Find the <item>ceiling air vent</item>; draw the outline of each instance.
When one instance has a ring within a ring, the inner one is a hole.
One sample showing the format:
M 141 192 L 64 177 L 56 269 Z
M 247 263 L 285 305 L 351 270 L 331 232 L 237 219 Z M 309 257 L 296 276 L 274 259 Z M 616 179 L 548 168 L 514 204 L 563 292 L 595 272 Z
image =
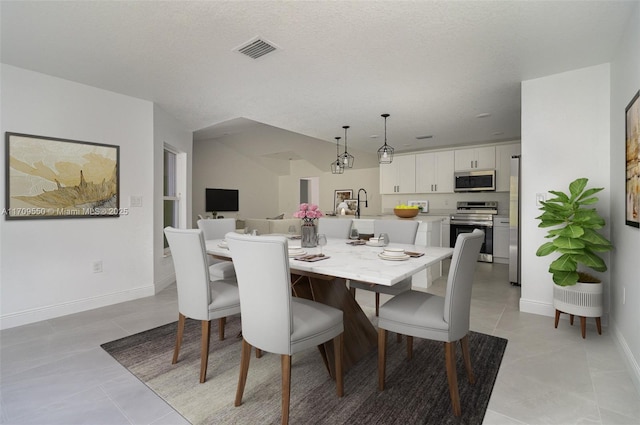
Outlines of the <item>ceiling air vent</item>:
M 256 59 L 276 50 L 276 47 L 268 42 L 262 39 L 258 38 L 236 49 L 237 51 L 250 57 Z

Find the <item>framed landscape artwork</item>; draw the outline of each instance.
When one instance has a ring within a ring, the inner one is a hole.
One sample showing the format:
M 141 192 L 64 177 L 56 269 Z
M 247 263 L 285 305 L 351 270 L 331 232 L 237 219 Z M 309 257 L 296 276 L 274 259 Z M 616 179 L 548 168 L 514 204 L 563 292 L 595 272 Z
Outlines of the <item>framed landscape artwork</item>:
M 626 155 L 626 196 L 625 198 L 626 224 L 635 227 L 640 227 L 640 127 L 640 91 L 638 91 L 632 99 L 625 111 L 626 137 L 625 149 Z
M 334 193 L 334 210 L 335 214 L 340 214 L 339 210 L 338 209 L 339 204 L 346 201 L 347 200 L 352 198 L 353 194 L 353 190 L 349 189 L 344 189 L 342 190 L 335 190 Z
M 116 217 L 123 212 L 119 207 L 119 146 L 7 132 L 5 137 L 6 149 L 6 200 L 3 212 L 7 219 L 67 218 Z

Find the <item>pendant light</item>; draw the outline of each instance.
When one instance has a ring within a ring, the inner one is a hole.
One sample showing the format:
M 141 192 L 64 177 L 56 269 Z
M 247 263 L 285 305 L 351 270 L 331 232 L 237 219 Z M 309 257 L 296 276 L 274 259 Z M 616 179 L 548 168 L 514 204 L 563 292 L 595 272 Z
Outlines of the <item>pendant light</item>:
M 336 148 L 337 156 L 336 160 L 331 163 L 331 170 L 332 174 L 343 174 L 344 172 L 344 168 L 342 162 L 341 164 L 341 160 L 339 152 L 339 140 L 342 138 L 338 136 L 339 137 L 335 137 L 336 141 Z
M 342 163 L 344 169 L 345 168 L 352 168 L 353 166 L 354 160 L 354 156 L 348 153 L 347 148 L 347 130 L 350 126 L 343 126 L 343 128 L 345 132 L 345 150 L 343 154 L 339 157 Z
M 378 158 L 380 164 L 390 164 L 393 160 L 394 148 L 387 144 L 387 128 L 386 124 L 387 122 L 387 118 L 391 115 L 387 114 L 380 115 L 384 118 L 385 122 L 385 132 L 384 145 L 378 149 Z

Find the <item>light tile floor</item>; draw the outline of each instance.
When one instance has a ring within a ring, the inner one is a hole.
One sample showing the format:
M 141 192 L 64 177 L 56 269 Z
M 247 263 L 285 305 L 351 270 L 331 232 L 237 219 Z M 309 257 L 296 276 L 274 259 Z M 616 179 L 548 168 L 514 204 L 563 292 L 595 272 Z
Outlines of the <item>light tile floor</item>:
M 0 332 L 0 424 L 84 424 L 127 425 L 131 424 L 178 425 L 189 423 L 102 350 L 100 344 L 176 320 L 177 303 L 175 284 L 155 296 L 6 330 Z M 606 326 L 601 336 L 597 335 L 593 323 L 588 326 L 587 339 L 582 340 L 578 326 L 571 327 L 564 319 L 557 330 L 552 327 L 554 319 L 518 312 L 519 289 L 508 284 L 506 265 L 479 263 L 473 290 L 471 325 L 473 330 L 507 338 L 509 342 L 483 424 L 640 424 L 640 399 Z M 373 292 L 358 290 L 357 299 L 362 305 L 373 306 Z M 440 278 L 428 291 L 443 295 L 446 281 Z

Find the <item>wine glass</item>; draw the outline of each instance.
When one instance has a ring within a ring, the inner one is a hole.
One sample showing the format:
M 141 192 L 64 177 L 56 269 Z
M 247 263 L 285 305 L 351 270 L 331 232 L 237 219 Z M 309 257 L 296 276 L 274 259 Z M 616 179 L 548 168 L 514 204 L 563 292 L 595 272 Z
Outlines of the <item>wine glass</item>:
M 352 228 L 350 232 L 350 239 L 354 240 L 358 240 L 359 238 L 359 234 L 358 229 L 354 228 Z
M 327 243 L 327 238 L 325 234 L 318 234 L 317 237 L 317 243 L 320 248 L 320 256 L 323 256 L 322 249 L 322 247 L 326 245 Z
M 291 237 L 295 236 L 296 232 L 296 226 L 294 225 L 290 225 L 288 228 L 288 233 L 290 237 Z

